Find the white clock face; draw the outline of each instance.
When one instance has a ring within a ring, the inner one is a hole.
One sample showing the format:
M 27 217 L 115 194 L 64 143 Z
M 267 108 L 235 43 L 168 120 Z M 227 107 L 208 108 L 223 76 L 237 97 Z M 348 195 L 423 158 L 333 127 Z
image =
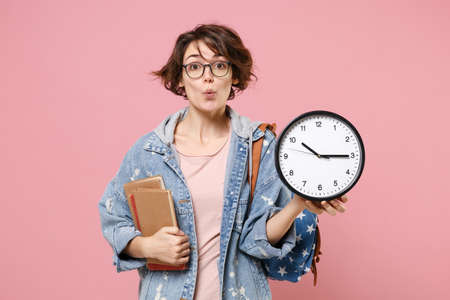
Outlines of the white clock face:
M 358 134 L 352 125 L 330 113 L 309 113 L 293 122 L 285 129 L 280 139 L 277 151 L 279 171 L 286 182 L 300 195 L 313 200 L 329 200 L 341 195 L 352 187 L 356 182 L 361 174 L 364 162 L 364 149 Z

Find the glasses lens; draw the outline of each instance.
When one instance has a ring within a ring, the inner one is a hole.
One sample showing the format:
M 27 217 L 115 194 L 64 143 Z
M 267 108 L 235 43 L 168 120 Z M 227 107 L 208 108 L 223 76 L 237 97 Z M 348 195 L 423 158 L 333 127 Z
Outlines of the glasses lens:
M 200 77 L 203 71 L 203 67 L 202 64 L 198 63 L 191 63 L 186 66 L 186 70 L 189 76 L 193 78 Z
M 218 77 L 225 76 L 228 72 L 230 67 L 228 63 L 223 61 L 219 61 L 212 64 L 211 67 L 213 74 Z M 198 78 L 202 75 L 204 66 L 200 63 L 194 62 L 186 65 L 186 70 L 190 78 Z
M 219 61 L 220 62 L 215 62 L 212 66 L 212 70 L 214 74 L 215 75 L 221 77 L 219 76 L 224 76 L 228 73 L 229 65 L 228 63 Z

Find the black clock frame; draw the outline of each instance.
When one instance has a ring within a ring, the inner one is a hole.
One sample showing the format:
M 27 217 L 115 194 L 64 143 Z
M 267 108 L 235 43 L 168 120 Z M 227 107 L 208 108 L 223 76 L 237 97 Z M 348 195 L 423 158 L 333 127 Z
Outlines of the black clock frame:
M 282 133 L 278 136 L 275 152 L 275 163 L 276 169 L 280 178 L 285 185 L 293 192 L 303 198 L 306 199 L 319 202 L 322 201 L 329 201 L 337 198 L 345 194 L 353 188 L 360 178 L 364 168 L 365 160 L 365 151 L 363 142 L 361 137 L 359 133 L 353 125 L 353 124 L 339 114 L 333 112 L 322 110 L 315 110 L 304 113 L 300 115 L 294 119 L 283 129 Z M 330 197 L 316 197 L 308 195 L 303 194 L 295 188 L 288 183 L 281 171 L 279 159 L 279 152 L 280 142 L 285 136 L 289 128 L 299 120 L 313 115 L 328 115 L 332 117 L 340 120 L 346 124 L 352 129 L 356 136 L 360 144 L 361 148 L 361 161 L 360 165 L 359 172 L 356 177 L 352 184 L 337 194 Z

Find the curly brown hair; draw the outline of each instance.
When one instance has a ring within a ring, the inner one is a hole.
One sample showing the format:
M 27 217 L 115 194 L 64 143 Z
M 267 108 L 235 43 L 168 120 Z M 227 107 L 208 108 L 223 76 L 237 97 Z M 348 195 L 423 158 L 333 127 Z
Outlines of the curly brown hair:
M 179 87 L 179 83 L 182 75 L 183 56 L 189 44 L 194 41 L 203 41 L 214 53 L 225 57 L 231 62 L 232 70 L 232 79 L 238 79 L 237 83 L 232 85 L 228 99 L 229 101 L 235 97 L 235 92 L 241 92 L 247 88 L 252 76 L 257 80 L 256 76 L 253 72 L 253 60 L 249 50 L 244 46 L 240 37 L 234 30 L 224 25 L 212 24 L 201 24 L 196 26 L 193 30 L 182 33 L 177 39 L 172 53 L 166 64 L 160 70 L 151 72 L 150 74 L 160 78 L 166 89 L 187 99 L 187 96 L 184 87 Z M 201 53 L 197 45 L 197 50 Z

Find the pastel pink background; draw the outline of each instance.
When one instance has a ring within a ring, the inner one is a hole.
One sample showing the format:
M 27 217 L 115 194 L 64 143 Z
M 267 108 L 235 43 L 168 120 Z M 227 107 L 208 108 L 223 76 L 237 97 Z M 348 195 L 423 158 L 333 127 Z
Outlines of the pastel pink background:
M 298 284 L 270 282 L 275 299 L 449 299 L 450 257 L 449 151 L 450 5 L 445 1 L 278 1 L 265 2 L 227 1 L 220 4 L 210 1 L 22 1 L 2 0 L 0 4 L 0 27 L 1 171 L 2 193 L 0 299 L 137 299 L 138 277 L 135 271 L 117 274 L 112 263 L 112 251 L 102 236 L 97 205 L 107 183 L 116 172 L 125 153 L 138 138 L 153 129 L 164 118 L 188 103 L 171 94 L 156 80 L 152 81 L 145 73 L 160 68 L 167 60 L 178 35 L 200 23 L 216 22 L 236 28 L 253 55 L 259 80 L 229 104 L 240 113 L 261 121 L 278 122 L 279 133 L 291 119 L 308 110 L 327 109 L 341 114 L 353 122 L 363 137 L 366 148 L 366 166 L 360 182 L 349 194 L 348 212 L 334 217 L 323 214 L 320 218 L 324 253 L 319 264 L 319 286 L 313 287 L 310 273 Z

